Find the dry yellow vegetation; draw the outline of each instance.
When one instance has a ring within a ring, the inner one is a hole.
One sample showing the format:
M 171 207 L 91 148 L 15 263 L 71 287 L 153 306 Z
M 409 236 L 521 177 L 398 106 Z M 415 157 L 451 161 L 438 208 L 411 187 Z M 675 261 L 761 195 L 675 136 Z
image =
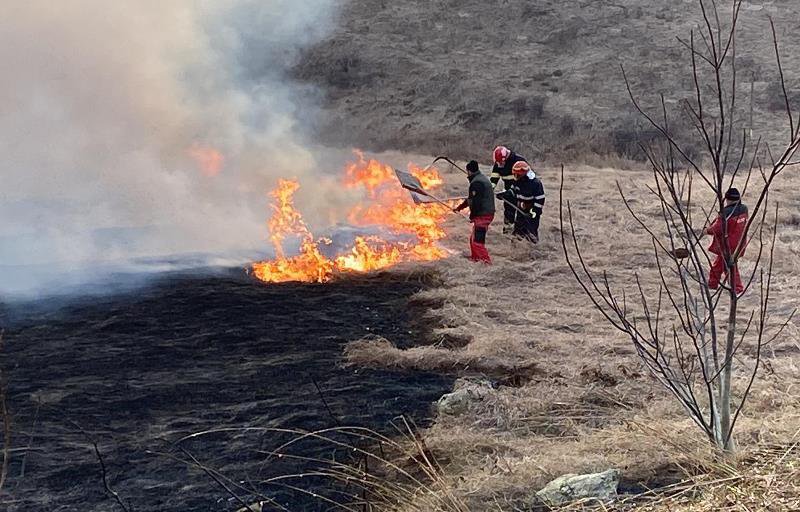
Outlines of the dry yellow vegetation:
M 434 370 L 466 377 L 489 377 L 497 387 L 459 416 L 442 416 L 422 434 L 428 447 L 442 465 L 445 482 L 475 510 L 518 510 L 538 488 L 561 474 L 600 471 L 612 467 L 622 470 L 621 490 L 631 494 L 617 506 L 630 507 L 634 502 L 648 510 L 796 510 L 800 505 L 798 471 L 800 467 L 800 324 L 795 320 L 765 349 L 755 388 L 734 433 L 740 449 L 736 459 L 723 461 L 697 427 L 642 366 L 629 339 L 614 330 L 592 306 L 569 271 L 562 252 L 558 222 L 558 168 L 538 169 L 549 192 L 540 245 L 532 246 L 501 235 L 497 218 L 489 233 L 488 246 L 495 263 L 491 267 L 473 263 L 458 255 L 432 265 L 440 284 L 419 293 L 410 300 L 431 333 L 428 345 L 402 350 L 382 338 L 351 342 L 345 355 L 350 363 L 369 366 Z M 644 186 L 653 179 L 649 172 L 631 163 L 628 169 L 581 166 L 567 167 L 563 195 L 572 202 L 579 237 L 591 269 L 607 271 L 614 286 L 633 289 L 637 272 L 647 284 L 654 276 L 651 242 L 625 210 L 615 188 L 618 180 L 637 209 L 655 220 L 660 211 Z M 772 309 L 776 321 L 797 307 L 797 289 L 800 285 L 800 199 L 795 192 L 800 180 L 791 170 L 774 186 L 773 197 L 782 207 L 777 239 Z M 467 250 L 468 224 L 454 217 L 451 221 L 449 245 L 457 253 Z M 744 346 L 735 364 L 736 386 L 744 386 L 754 361 L 751 347 Z M 446 178 L 453 192 L 464 187 L 463 175 L 452 173 Z M 744 307 L 755 304 L 758 298 L 745 296 Z M 746 274 L 752 263 L 745 257 L 741 266 Z M 652 487 L 667 487 L 655 493 L 645 492 Z

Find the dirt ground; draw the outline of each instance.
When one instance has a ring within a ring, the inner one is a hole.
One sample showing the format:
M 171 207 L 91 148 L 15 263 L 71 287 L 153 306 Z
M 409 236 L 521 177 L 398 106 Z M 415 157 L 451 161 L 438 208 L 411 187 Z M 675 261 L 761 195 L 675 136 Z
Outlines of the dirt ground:
M 424 274 L 398 272 L 349 279 L 327 285 L 264 285 L 234 270 L 217 276 L 173 276 L 127 294 L 86 298 L 62 304 L 11 305 L 0 319 L 5 329 L 3 364 L 8 380 L 8 402 L 13 421 L 11 462 L 0 498 L 0 509 L 7 511 L 106 511 L 118 508 L 104 489 L 99 461 L 91 445 L 96 441 L 106 466 L 109 484 L 133 511 L 216 511 L 237 509 L 240 505 L 190 460 L 190 456 L 242 486 L 233 489 L 251 503 L 259 492 L 294 510 L 324 510 L 326 505 L 289 485 L 324 494 L 331 492 L 331 482 L 310 477 L 267 482 L 270 478 L 304 472 L 318 464 L 268 454 L 294 435 L 268 429 L 301 429 L 310 431 L 342 425 L 367 427 L 388 433 L 395 432 L 391 424 L 402 413 L 424 425 L 430 414 L 430 403 L 452 387 L 452 378 L 427 372 L 400 372 L 345 369 L 339 365 L 344 342 L 369 332 L 410 343 L 416 336 L 405 300 L 428 283 Z M 328 443 L 306 440 L 284 453 L 350 462 L 351 453 Z M 234 429 L 177 443 L 183 436 L 221 427 Z
M 382 367 L 433 370 L 460 377 L 490 377 L 497 389 L 473 407 L 465 416 L 441 416 L 426 433 L 427 444 L 442 461 L 448 482 L 468 501 L 472 510 L 524 510 L 533 492 L 560 474 L 599 471 L 612 467 L 622 470 L 621 492 L 635 493 L 673 483 L 713 458 L 705 438 L 666 391 L 646 373 L 629 339 L 612 328 L 592 306 L 568 270 L 562 253 L 557 215 L 559 168 L 539 168 L 549 195 L 542 223 L 542 242 L 534 247 L 502 236 L 497 219 L 489 232 L 488 246 L 495 263 L 487 267 L 456 256 L 439 264 L 443 285 L 416 293 L 410 302 L 425 305 L 436 344 L 401 350 L 388 341 L 357 342 L 349 345 L 348 356 L 354 363 Z M 599 272 L 607 271 L 616 289 L 634 291 L 636 273 L 646 282 L 654 280 L 652 246 L 616 197 L 615 186 L 617 179 L 646 218 L 655 219 L 657 212 L 645 187 L 653 177 L 634 163 L 629 170 L 575 166 L 566 167 L 565 200 L 572 201 L 580 241 L 586 252 L 588 266 Z M 772 445 L 790 447 L 800 436 L 800 321 L 796 317 L 780 337 L 767 346 L 756 386 L 736 431 L 743 458 Z M 776 321 L 798 307 L 796 289 L 800 284 L 800 225 L 795 214 L 800 202 L 793 191 L 800 177 L 787 175 L 775 191 L 784 211 L 776 253 L 773 312 Z M 468 225 L 453 218 L 449 243 L 456 252 L 467 251 Z M 752 345 L 737 360 L 737 389 L 742 390 L 754 362 Z M 454 189 L 463 188 L 464 175 L 450 174 L 448 181 Z M 791 494 L 792 483 L 778 479 L 774 487 Z M 790 451 L 790 465 L 800 463 L 800 453 Z M 745 298 L 745 307 L 753 307 L 755 294 Z

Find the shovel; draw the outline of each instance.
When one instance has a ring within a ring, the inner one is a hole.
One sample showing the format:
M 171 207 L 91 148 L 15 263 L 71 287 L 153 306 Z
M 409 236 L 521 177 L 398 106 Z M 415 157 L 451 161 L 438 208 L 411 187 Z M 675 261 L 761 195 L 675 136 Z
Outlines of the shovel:
M 446 202 L 447 200 L 462 199 L 464 198 L 453 198 L 441 199 L 426 191 L 418 179 L 410 173 L 395 169 L 395 173 L 402 187 L 410 192 L 413 200 L 417 204 L 436 202 L 445 206 L 450 210 L 464 217 L 464 215 L 454 211 L 452 207 Z
M 437 156 L 428 168 L 434 165 L 437 161 L 443 160 L 449 163 L 454 167 L 467 174 L 466 170 L 457 164 L 447 156 Z M 506 199 L 501 199 L 504 203 L 510 206 L 518 212 L 523 215 L 528 217 L 532 217 L 530 213 L 526 212 L 521 209 L 514 203 Z

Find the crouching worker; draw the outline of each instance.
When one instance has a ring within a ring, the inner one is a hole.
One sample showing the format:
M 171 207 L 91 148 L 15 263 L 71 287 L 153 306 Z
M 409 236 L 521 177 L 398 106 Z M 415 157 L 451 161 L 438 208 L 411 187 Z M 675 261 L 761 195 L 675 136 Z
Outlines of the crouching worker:
M 744 288 L 738 268 L 738 257 L 743 255 L 747 240 L 743 240 L 748 220 L 748 208 L 741 201 L 740 192 L 735 188 L 730 188 L 725 195 L 725 206 L 722 213 L 709 227 L 705 229 L 705 234 L 713 235 L 713 239 L 709 251 L 717 256 L 710 268 L 708 284 L 710 289 L 718 289 L 722 275 L 732 274 L 734 290 L 737 295 L 744 293 Z M 735 255 L 736 249 L 739 249 L 739 254 Z M 728 257 L 728 261 L 726 265 L 726 252 Z M 727 245 L 725 239 L 727 234 Z
M 513 193 L 520 211 L 516 216 L 513 234 L 537 244 L 539 237 L 538 230 L 545 200 L 544 188 L 540 180 L 527 162 L 519 161 L 513 165 L 512 170 L 515 180 L 512 185 Z
M 471 260 L 491 264 L 491 259 L 485 245 L 487 230 L 493 220 L 495 212 L 495 199 L 492 185 L 488 177 L 481 173 L 477 162 L 473 160 L 468 163 L 466 167 L 468 173 L 469 189 L 467 198 L 453 210 L 460 211 L 469 206 L 470 214 L 470 221 L 474 224 L 470 239 Z

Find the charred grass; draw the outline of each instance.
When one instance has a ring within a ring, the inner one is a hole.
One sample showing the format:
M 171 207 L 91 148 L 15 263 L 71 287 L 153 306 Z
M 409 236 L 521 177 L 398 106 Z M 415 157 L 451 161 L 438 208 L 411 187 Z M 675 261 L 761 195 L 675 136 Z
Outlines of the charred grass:
M 337 496 L 338 489 L 310 473 L 317 460 L 352 461 L 351 451 L 308 436 L 292 444 L 294 457 L 271 457 L 275 446 L 294 439 L 299 431 L 322 430 L 338 423 L 384 431 L 399 414 L 423 423 L 429 415 L 429 404 L 450 387 L 450 379 L 441 375 L 345 369 L 338 366 L 343 344 L 367 331 L 392 338 L 403 348 L 413 344 L 404 305 L 409 296 L 437 281 L 436 272 L 423 267 L 367 276 L 354 276 L 323 285 L 308 284 L 262 285 L 236 269 L 222 275 L 169 275 L 136 293 L 71 301 L 52 311 L 20 309 L 5 335 L 0 360 L 0 420 L 8 426 L 5 404 L 11 412 L 13 436 L 0 434 L 0 511 L 56 510 L 89 512 L 115 509 L 108 487 L 119 493 L 134 511 L 193 510 L 234 510 L 242 505 L 209 476 L 210 472 L 243 499 L 268 495 L 278 504 L 272 510 L 326 510 L 328 505 L 313 496 Z M 290 474 L 302 475 L 290 483 Z M 100 453 L 105 465 L 101 472 Z

